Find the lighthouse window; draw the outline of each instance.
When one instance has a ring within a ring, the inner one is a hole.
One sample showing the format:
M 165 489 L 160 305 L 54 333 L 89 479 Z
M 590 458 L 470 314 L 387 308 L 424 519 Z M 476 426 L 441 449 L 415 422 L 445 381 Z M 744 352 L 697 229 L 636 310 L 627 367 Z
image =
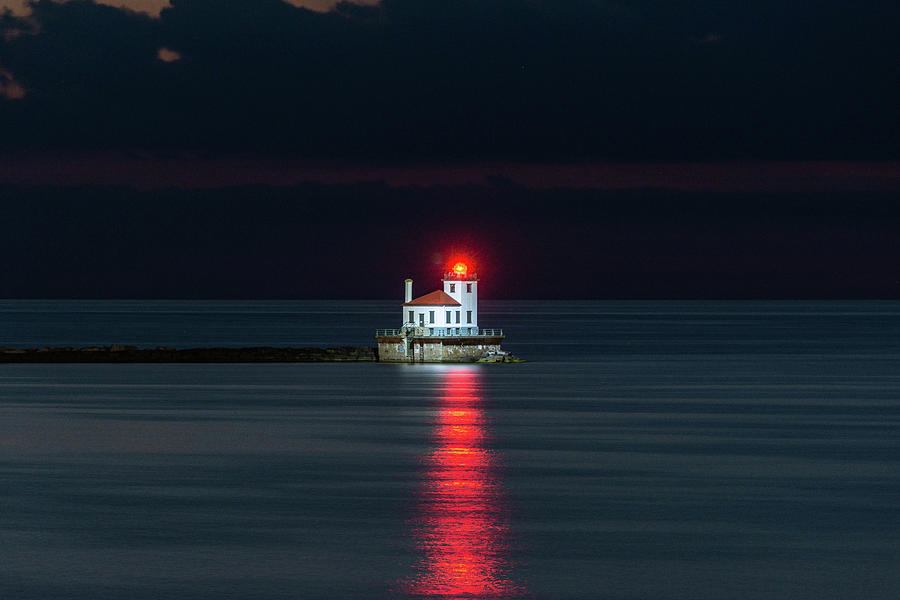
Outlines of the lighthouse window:
M 449 292 L 451 293 L 455 293 L 455 285 L 456 284 L 452 283 L 450 284 L 449 285 Z
M 429 323 L 435 323 L 435 311 L 429 311 Z
M 472 285 L 471 283 L 467 283 L 466 286 L 466 292 L 468 293 L 472 293 Z
M 408 322 L 413 323 L 415 322 L 414 313 L 415 312 L 411 310 L 407 312 L 409 317 L 408 320 Z
M 424 315 L 424 313 L 419 313 L 419 322 L 420 326 L 424 326 L 425 322 Z
M 446 322 L 449 324 L 451 321 L 451 311 L 446 311 Z
M 472 323 L 472 311 L 470 310 L 465 312 L 467 312 L 467 323 L 470 324 Z
M 460 323 L 460 311 L 456 311 L 455 320 L 456 323 Z

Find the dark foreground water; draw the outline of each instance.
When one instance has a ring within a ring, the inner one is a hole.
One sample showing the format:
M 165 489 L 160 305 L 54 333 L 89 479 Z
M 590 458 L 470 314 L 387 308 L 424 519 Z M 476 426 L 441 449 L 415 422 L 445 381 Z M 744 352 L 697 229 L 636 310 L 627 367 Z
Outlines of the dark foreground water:
M 894 598 L 900 594 L 900 303 L 722 302 L 485 303 L 481 325 L 506 328 L 509 347 L 532 363 L 472 366 L 349 364 L 168 365 L 0 365 L 0 599 L 313 598 L 771 599 Z M 373 328 L 394 325 L 396 306 L 381 302 L 6 302 L 0 302 L 0 345 L 365 345 Z

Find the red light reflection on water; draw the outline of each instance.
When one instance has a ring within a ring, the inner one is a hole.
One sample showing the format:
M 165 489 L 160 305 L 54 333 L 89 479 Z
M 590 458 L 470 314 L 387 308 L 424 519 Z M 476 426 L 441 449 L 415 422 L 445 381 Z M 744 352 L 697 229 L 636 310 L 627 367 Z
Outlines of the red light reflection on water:
M 427 469 L 418 507 L 415 534 L 416 547 L 421 557 L 415 566 L 417 575 L 405 586 L 407 593 L 422 597 L 462 598 L 503 598 L 520 595 L 520 591 L 509 578 L 509 570 L 506 516 L 501 490 L 494 473 L 494 456 L 484 445 L 486 430 L 477 369 L 455 368 L 446 372 L 443 393 L 439 401 L 434 433 L 436 447 L 426 460 Z

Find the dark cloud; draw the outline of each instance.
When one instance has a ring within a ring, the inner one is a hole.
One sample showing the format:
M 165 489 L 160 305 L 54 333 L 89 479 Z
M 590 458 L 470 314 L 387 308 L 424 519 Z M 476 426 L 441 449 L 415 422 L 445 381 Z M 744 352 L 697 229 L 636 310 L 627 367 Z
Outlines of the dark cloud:
M 15 102 L 0 100 L 1 145 L 8 149 L 136 147 L 283 153 L 316 157 L 573 159 L 587 157 L 622 159 L 820 158 L 841 159 L 896 158 L 900 152 L 900 70 L 900 4 L 886 1 L 793 3 L 765 0 L 754 3 L 568 0 L 384 0 L 378 7 L 341 4 L 329 13 L 317 13 L 274 0 L 177 0 L 157 18 L 77 0 L 62 4 L 39 0 L 28 23 L 9 14 L 1 17 L 0 63 L 28 93 Z M 159 60 L 161 47 L 179 57 L 178 61 Z
M 116 151 L 64 153 L 0 153 L 0 182 L 21 185 L 45 185 L 48 181 L 61 186 L 98 185 L 154 189 L 172 187 L 203 189 L 253 185 L 289 186 L 309 182 L 327 183 L 382 182 L 393 187 L 478 184 L 488 181 L 505 181 L 533 189 L 661 189 L 695 191 L 744 192 L 900 191 L 900 161 L 725 161 L 700 163 L 680 162 L 629 162 L 589 161 L 562 163 L 545 163 L 505 161 L 459 161 L 361 162 L 247 155 L 214 156 L 177 152 L 129 151 Z
M 15 259 L 0 262 L 0 297 L 115 297 L 398 298 L 404 277 L 435 283 L 438 273 L 433 256 L 445 258 L 456 249 L 475 256 L 488 298 L 727 297 L 898 297 L 900 290 L 895 258 L 900 255 L 900 207 L 893 192 L 754 194 L 655 191 L 533 190 L 496 179 L 492 184 L 424 187 L 391 187 L 384 184 L 271 186 L 248 186 L 214 190 L 20 187 L 1 185 L 0 254 Z
M 165 47 L 160 47 L 157 53 L 157 57 L 164 62 L 174 62 L 180 60 L 181 56 L 179 52 L 170 49 Z
M 25 97 L 25 89 L 14 79 L 13 75 L 4 69 L 0 67 L 0 97 L 10 100 L 19 100 Z

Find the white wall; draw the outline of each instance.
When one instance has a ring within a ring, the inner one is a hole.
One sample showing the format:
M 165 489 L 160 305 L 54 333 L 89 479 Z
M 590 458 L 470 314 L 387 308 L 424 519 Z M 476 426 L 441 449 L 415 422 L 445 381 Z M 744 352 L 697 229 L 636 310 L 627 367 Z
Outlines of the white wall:
M 462 307 L 450 306 L 439 306 L 423 305 L 421 306 L 406 306 L 402 307 L 402 323 L 409 323 L 409 311 L 413 311 L 414 315 L 414 324 L 419 325 L 419 315 L 423 313 L 425 322 L 424 327 L 443 327 L 447 326 L 456 327 L 470 327 L 475 326 L 465 324 L 465 314 L 464 309 L 460 315 L 460 323 L 456 325 L 455 316 L 456 311 L 462 309 Z M 435 315 L 434 324 L 429 321 L 429 311 L 434 311 Z M 446 315 L 447 311 L 450 311 L 450 320 L 447 322 Z

